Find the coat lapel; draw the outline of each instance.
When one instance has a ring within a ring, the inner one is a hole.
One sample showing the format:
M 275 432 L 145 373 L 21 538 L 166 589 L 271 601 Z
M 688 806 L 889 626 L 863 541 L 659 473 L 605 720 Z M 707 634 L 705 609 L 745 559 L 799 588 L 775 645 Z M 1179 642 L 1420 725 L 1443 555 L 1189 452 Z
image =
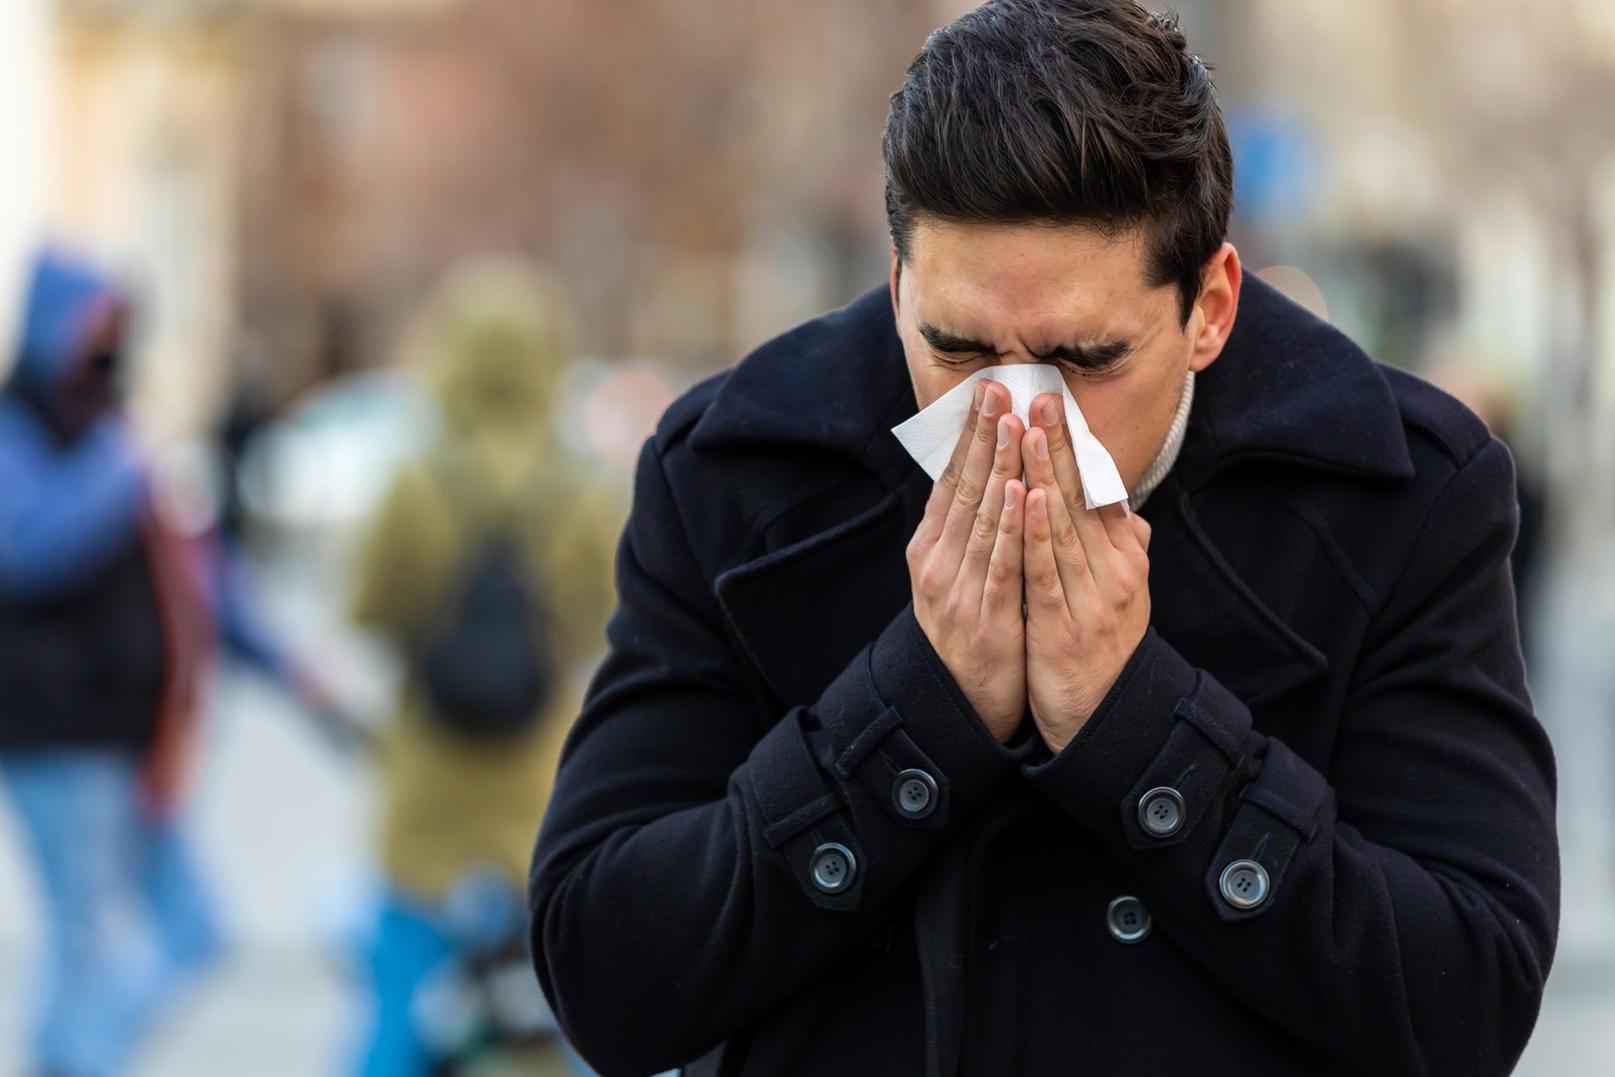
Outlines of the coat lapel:
M 809 704 L 865 645 L 874 640 L 912 597 L 904 550 L 923 511 L 930 485 L 916 465 L 915 479 L 885 493 L 871 506 L 854 512 L 843 522 L 722 573 L 715 582 L 718 599 L 733 632 L 774 693 L 785 705 Z
M 1189 495 L 1180 482 L 1170 476 L 1146 503 L 1144 514 L 1151 524 L 1150 579 L 1153 624 L 1162 638 L 1173 645 L 1192 664 L 1214 676 L 1253 709 L 1322 674 L 1329 668 L 1325 654 L 1290 628 L 1242 578 L 1199 523 Z

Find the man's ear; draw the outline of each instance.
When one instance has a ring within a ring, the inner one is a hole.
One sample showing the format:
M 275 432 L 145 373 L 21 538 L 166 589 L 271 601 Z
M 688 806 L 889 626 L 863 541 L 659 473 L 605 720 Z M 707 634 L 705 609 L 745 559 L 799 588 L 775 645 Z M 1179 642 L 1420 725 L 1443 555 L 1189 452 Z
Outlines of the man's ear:
M 895 317 L 899 312 L 899 296 L 901 260 L 895 243 L 891 246 L 891 265 L 889 283 L 889 287 L 893 309 Z
M 1226 242 L 1202 267 L 1202 289 L 1190 318 L 1190 329 L 1195 333 L 1189 368 L 1197 372 L 1206 369 L 1218 358 L 1234 326 L 1242 278 L 1242 269 L 1237 251 L 1231 243 Z

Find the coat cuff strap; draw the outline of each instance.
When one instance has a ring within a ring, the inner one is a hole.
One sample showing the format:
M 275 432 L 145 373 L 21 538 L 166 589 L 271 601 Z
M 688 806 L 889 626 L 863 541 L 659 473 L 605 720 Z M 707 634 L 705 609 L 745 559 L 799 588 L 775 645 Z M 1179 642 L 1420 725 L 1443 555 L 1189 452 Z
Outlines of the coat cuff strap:
M 1140 849 L 1171 843 L 1199 817 L 1242 752 L 1250 729 L 1249 711 L 1210 675 L 1196 669 L 1151 628 L 1090 720 L 1057 756 L 1022 768 L 1029 780 L 1070 814 L 1105 839 Z M 1142 829 L 1140 807 L 1142 795 L 1162 786 L 1179 789 L 1186 826 L 1164 839 Z
M 900 824 L 927 829 L 939 828 L 980 806 L 1023 756 L 999 743 L 981 721 L 919 626 L 911 604 L 904 608 L 864 653 L 861 671 L 846 674 L 831 686 L 817 708 L 833 749 L 830 768 L 838 778 L 859 782 Z M 917 770 L 934 782 L 935 805 L 927 803 L 922 815 L 905 808 L 902 796 L 903 776 Z

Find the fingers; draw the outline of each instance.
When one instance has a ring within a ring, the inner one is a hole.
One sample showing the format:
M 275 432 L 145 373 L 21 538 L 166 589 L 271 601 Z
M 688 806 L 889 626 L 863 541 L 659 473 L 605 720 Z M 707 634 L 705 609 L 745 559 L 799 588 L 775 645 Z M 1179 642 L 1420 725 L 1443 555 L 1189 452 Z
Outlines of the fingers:
M 916 531 L 911 549 L 929 550 L 940 534 L 965 469 L 969 448 L 974 445 L 986 380 L 977 382 L 970 414 L 955 446 L 949 462 L 934 484 L 921 522 Z
M 1064 418 L 1064 402 L 1060 394 L 1042 394 L 1033 401 L 1032 413 L 1035 425 L 1047 435 L 1049 457 L 1060 494 L 1084 544 L 1095 551 L 1094 558 L 1101 552 L 1093 543 L 1113 541 L 1104 521 L 1086 508 L 1086 502 L 1069 427 Z
M 981 409 L 962 470 L 935 551 L 940 563 L 956 571 L 962 560 L 967 542 L 976 523 L 992 476 L 993 462 L 999 451 L 1000 427 L 996 419 L 1009 412 L 1009 394 L 1005 386 L 984 380 L 979 384 L 984 388 Z
M 1020 443 L 1023 430 L 1020 420 L 1011 413 L 999 416 L 997 438 L 993 460 L 984 495 L 975 515 L 960 565 L 957 585 L 963 595 L 979 596 L 987 581 L 990 560 L 998 543 L 1005 503 L 1007 482 L 1022 471 Z
M 1079 471 L 1064 416 L 1063 398 L 1059 394 L 1047 393 L 1039 396 L 1033 402 L 1030 414 L 1034 425 L 1043 430 L 1048 438 L 1050 458 L 1053 465 L 1055 477 L 1060 486 L 1068 507 L 1072 512 L 1085 507 Z
M 1070 512 L 1054 474 L 1046 433 L 1041 427 L 1033 427 L 1023 439 L 1023 461 L 1029 493 L 1028 511 L 1032 511 L 1032 493 L 1041 491 L 1047 499 L 1045 511 L 1052 550 L 1065 594 L 1072 596 L 1091 586 L 1092 556 Z M 1101 538 L 1107 547 L 1109 540 Z
M 1004 485 L 1002 509 L 990 560 L 987 569 L 982 601 L 982 618 L 988 620 L 1009 617 L 1020 618 L 1023 593 L 1023 567 L 1026 487 L 1019 479 L 1010 479 Z
M 1133 515 L 1124 501 L 1095 509 L 1092 514 L 1099 518 L 1112 546 L 1121 552 L 1132 552 L 1141 546 L 1136 537 L 1131 521 Z
M 1136 514 L 1129 514 L 1128 520 L 1134 534 L 1135 539 L 1144 552 L 1148 552 L 1152 530 L 1151 526 L 1143 517 Z
M 1069 616 L 1069 609 L 1054 548 L 1049 513 L 1050 498 L 1045 488 L 1029 488 L 1026 495 L 1026 513 L 1023 564 L 1025 596 L 1029 616 L 1036 614 Z

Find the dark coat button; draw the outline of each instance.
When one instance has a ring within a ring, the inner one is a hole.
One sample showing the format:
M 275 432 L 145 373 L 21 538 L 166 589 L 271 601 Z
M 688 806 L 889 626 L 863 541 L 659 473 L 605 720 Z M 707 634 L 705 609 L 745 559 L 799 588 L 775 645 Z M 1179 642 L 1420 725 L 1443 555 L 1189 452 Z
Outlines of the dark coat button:
M 1253 909 L 1263 904 L 1269 896 L 1270 882 L 1267 871 L 1261 864 L 1249 859 L 1240 859 L 1232 862 L 1225 867 L 1219 878 L 1219 892 L 1228 903 L 1241 910 Z
M 897 811 L 907 819 L 920 820 L 930 815 L 935 809 L 938 798 L 937 784 L 931 774 L 919 769 L 905 769 L 897 775 L 892 788 L 892 799 Z
M 1127 895 L 1115 898 L 1106 909 L 1106 927 L 1112 937 L 1121 942 L 1131 944 L 1140 942 L 1150 934 L 1152 927 L 1152 918 L 1141 900 L 1134 896 Z
M 1176 834 L 1182 827 L 1185 815 L 1184 801 L 1180 793 L 1174 788 L 1162 786 L 1150 789 L 1140 799 L 1137 806 L 1137 817 L 1142 828 L 1151 836 L 1164 839 Z
M 825 893 L 834 894 L 844 891 L 851 885 L 857 870 L 856 858 L 849 848 L 838 843 L 825 843 L 816 848 L 810 860 L 810 876 L 815 886 Z

